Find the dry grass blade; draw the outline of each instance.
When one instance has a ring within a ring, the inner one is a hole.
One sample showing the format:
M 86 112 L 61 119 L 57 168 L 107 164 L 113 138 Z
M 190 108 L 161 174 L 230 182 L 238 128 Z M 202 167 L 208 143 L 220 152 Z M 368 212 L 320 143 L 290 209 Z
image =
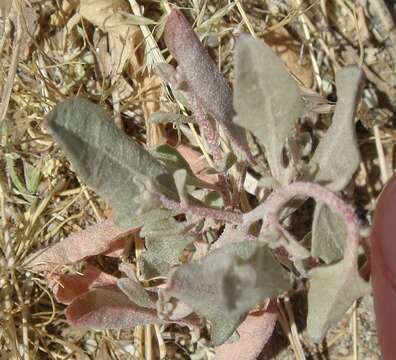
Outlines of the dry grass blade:
M 23 33 L 22 22 L 20 10 L 16 10 L 18 14 L 16 24 L 16 35 L 13 44 L 12 48 L 13 50 L 5 85 L 3 86 L 2 90 L 2 94 L 0 108 L 0 125 L 4 120 L 7 112 L 10 99 L 14 82 L 18 64 L 19 53 L 21 45 Z M 5 25 L 5 18 L 3 18 L 3 22 Z M 5 37 L 5 30 L 4 35 Z

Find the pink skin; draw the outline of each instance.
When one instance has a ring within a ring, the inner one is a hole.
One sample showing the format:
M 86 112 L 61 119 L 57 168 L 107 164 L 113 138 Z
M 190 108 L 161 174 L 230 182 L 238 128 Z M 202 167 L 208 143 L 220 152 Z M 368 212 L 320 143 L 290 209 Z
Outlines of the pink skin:
M 384 189 L 378 201 L 374 216 L 373 227 L 371 237 L 372 250 L 371 251 L 371 267 L 373 291 L 378 337 L 384 360 L 394 359 L 396 355 L 396 344 L 394 330 L 396 322 L 396 236 L 396 176 L 393 177 Z

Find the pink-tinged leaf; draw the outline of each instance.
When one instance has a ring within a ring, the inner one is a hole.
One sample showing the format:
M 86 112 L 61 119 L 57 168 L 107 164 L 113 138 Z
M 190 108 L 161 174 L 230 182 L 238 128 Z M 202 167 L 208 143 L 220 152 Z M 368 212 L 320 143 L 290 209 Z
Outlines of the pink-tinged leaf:
M 119 241 L 124 238 L 139 230 L 134 227 L 126 230 L 117 226 L 110 220 L 106 220 L 98 224 L 90 226 L 86 229 L 70 235 L 62 241 L 37 252 L 30 256 L 27 262 L 27 266 L 37 271 L 53 271 L 60 268 L 64 265 L 74 263 L 80 260 L 112 250 L 114 245 L 119 247 Z
M 179 144 L 176 148 L 179 152 L 186 160 L 189 164 L 193 172 L 199 179 L 212 185 L 216 184 L 218 180 L 218 176 L 215 174 L 207 174 L 206 171 L 210 169 L 210 167 L 207 161 L 203 155 L 199 152 L 184 144 Z
M 98 330 L 113 329 L 130 329 L 138 325 L 153 324 L 162 324 L 175 323 L 191 327 L 200 325 L 200 320 L 195 314 L 176 321 L 169 321 L 160 319 L 155 309 L 151 309 L 140 307 L 132 302 L 127 296 L 116 287 L 109 287 L 97 288 L 75 299 L 68 307 L 65 313 L 68 323 L 73 326 L 79 326 L 90 327 Z
M 169 15 L 166 23 L 164 35 L 165 41 L 169 50 L 178 63 L 178 72 L 179 80 L 186 84 L 179 86 L 181 90 L 189 96 L 185 96 L 192 107 L 196 101 L 206 112 L 210 114 L 219 122 L 226 134 L 235 145 L 244 153 L 246 157 L 252 160 L 247 144 L 244 131 L 232 122 L 234 114 L 232 93 L 230 88 L 207 51 L 202 44 L 189 23 L 182 13 L 178 10 L 174 9 Z
M 115 288 L 97 288 L 81 296 L 73 301 L 66 310 L 66 318 L 69 324 L 73 326 L 85 326 L 94 328 L 99 330 L 112 329 L 129 329 L 138 325 L 153 324 L 164 324 L 165 322 L 158 317 L 156 311 L 152 309 L 142 308 L 136 305 L 125 295 L 119 290 Z
M 127 240 L 129 235 L 122 237 L 111 244 L 110 248 L 101 254 L 110 257 L 117 258 L 121 257 L 125 249 L 126 243 Z
M 117 278 L 109 274 L 105 273 L 93 266 L 88 264 L 84 269 L 82 274 L 55 276 L 54 283 L 52 290 L 57 301 L 64 304 L 69 304 L 76 298 L 88 292 L 93 288 L 107 286 L 116 284 Z
M 267 309 L 264 313 L 248 315 L 242 324 L 238 327 L 239 339 L 232 343 L 226 343 L 216 348 L 216 360 L 256 360 L 259 355 L 268 341 L 274 330 L 276 322 L 277 316 L 276 304 L 275 301 L 271 301 Z

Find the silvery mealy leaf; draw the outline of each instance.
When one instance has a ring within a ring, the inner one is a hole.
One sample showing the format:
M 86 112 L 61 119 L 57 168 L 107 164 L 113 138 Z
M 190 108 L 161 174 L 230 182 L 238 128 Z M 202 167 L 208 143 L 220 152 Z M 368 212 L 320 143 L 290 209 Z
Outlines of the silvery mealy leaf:
M 370 286 L 360 277 L 355 264 L 351 264 L 342 259 L 341 261 L 332 265 L 320 267 L 314 269 L 310 271 L 311 280 L 310 281 L 310 287 L 308 295 L 308 311 L 307 328 L 309 336 L 316 342 L 320 343 L 329 327 L 337 323 L 351 306 L 354 301 L 368 293 Z
M 337 95 L 338 99 L 331 125 L 320 142 L 311 161 L 319 167 L 315 180 L 325 185 L 332 190 L 336 191 L 340 191 L 348 184 L 359 165 L 360 161 L 360 155 L 357 142 L 355 127 L 355 120 L 356 108 L 361 96 L 363 87 L 364 77 L 363 71 L 358 67 L 353 66 L 339 69 L 336 74 Z
M 329 207 L 322 203 L 317 203 L 314 213 L 312 229 L 312 233 L 311 250 L 312 256 L 321 258 L 327 264 L 343 259 L 347 236 L 347 231 L 344 220 L 337 214 L 331 211 Z
M 134 219 L 136 204 L 134 200 L 140 190 L 133 180 L 136 178 L 140 179 L 149 178 L 157 184 L 160 192 L 177 199 L 177 193 L 173 179 L 164 166 L 160 163 L 144 149 L 116 127 L 101 107 L 81 98 L 71 98 L 57 105 L 48 116 L 47 123 L 52 133 L 72 164 L 77 173 L 86 184 L 91 187 L 108 202 L 114 212 L 114 219 L 117 224 L 123 227 L 132 227 L 138 225 Z
M 142 274 L 145 279 L 149 279 L 162 276 L 166 276 L 171 267 L 180 263 L 180 258 L 185 248 L 196 238 L 188 233 L 189 227 L 182 223 L 178 223 L 171 217 L 169 217 L 165 214 L 164 218 L 157 218 L 153 221 L 146 220 L 140 234 L 145 240 L 146 251 L 141 254 L 140 261 L 140 265 Z
M 288 290 L 291 285 L 289 276 L 272 255 L 269 249 L 255 241 L 245 241 L 238 243 L 224 246 L 213 251 L 199 262 L 194 262 L 180 266 L 170 277 L 166 291 L 170 295 L 184 302 L 200 315 L 206 318 L 211 323 L 211 339 L 213 344 L 217 346 L 225 342 L 233 333 L 244 319 L 249 311 L 264 300 L 278 295 Z
M 255 39 L 247 35 L 242 35 L 237 42 L 234 61 L 236 74 L 234 98 L 234 105 L 237 115 L 234 119 L 236 123 L 252 132 L 265 147 L 266 155 L 272 174 L 279 182 L 283 183 L 285 170 L 282 158 L 283 149 L 287 139 L 293 135 L 295 123 L 303 111 L 303 103 L 297 83 L 291 77 L 280 59 L 263 41 Z

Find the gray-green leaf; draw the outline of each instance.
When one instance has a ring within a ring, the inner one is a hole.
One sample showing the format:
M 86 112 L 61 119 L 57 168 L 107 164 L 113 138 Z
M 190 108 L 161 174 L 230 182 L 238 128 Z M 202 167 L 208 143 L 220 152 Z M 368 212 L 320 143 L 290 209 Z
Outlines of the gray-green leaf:
M 138 225 L 135 216 L 136 203 L 134 201 L 140 190 L 133 180 L 136 178 L 143 179 L 147 177 L 153 180 L 159 187 L 160 192 L 177 199 L 177 193 L 173 179 L 164 166 L 160 163 L 144 149 L 116 127 L 102 108 L 82 98 L 71 98 L 57 105 L 47 118 L 49 128 L 72 164 L 74 168 L 83 181 L 105 199 L 113 209 L 115 222 L 119 225 L 125 227 L 132 227 Z M 144 219 L 140 218 L 139 223 Z
M 184 249 L 195 239 L 192 235 L 188 233 L 189 228 L 184 224 L 176 222 L 172 217 L 167 217 L 163 218 L 158 218 L 154 221 L 146 221 L 139 235 L 145 238 L 146 250 L 140 258 L 140 265 L 142 274 L 145 279 L 149 279 L 161 276 L 166 276 L 171 267 L 180 263 L 180 258 Z
M 312 256 L 320 258 L 328 264 L 343 259 L 345 247 L 346 245 L 347 231 L 344 220 L 337 214 L 331 211 L 330 208 L 322 203 L 317 203 L 314 213 L 312 229 L 312 237 L 311 250 Z
M 356 108 L 361 96 L 363 87 L 364 77 L 363 71 L 357 67 L 346 67 L 337 71 L 336 75 L 337 95 L 338 99 L 334 115 L 332 120 L 332 124 L 319 144 L 311 161 L 312 164 L 316 164 L 320 167 L 314 181 L 320 182 L 335 191 L 341 190 L 348 184 L 359 165 L 360 161 L 360 154 L 358 148 L 354 121 L 356 112 Z
M 290 289 L 290 280 L 289 276 L 272 255 L 268 247 L 261 245 L 256 241 L 246 241 L 224 246 L 211 252 L 198 263 L 196 262 L 183 265 L 173 273 L 168 284 L 167 293 L 189 305 L 199 314 L 207 319 L 212 327 L 212 342 L 216 346 L 225 342 L 233 333 L 246 316 L 247 312 L 265 299 L 278 295 Z
M 359 275 L 355 264 L 346 263 L 345 259 L 333 265 L 316 268 L 310 271 L 311 278 L 308 296 L 308 312 L 307 327 L 310 337 L 316 342 L 321 342 L 328 328 L 338 322 L 353 303 L 356 300 L 369 292 L 369 285 Z
M 120 290 L 135 304 L 141 307 L 155 309 L 156 305 L 157 296 L 154 292 L 150 292 L 146 291 L 140 283 L 134 279 L 128 278 L 121 278 L 117 280 L 117 285 Z
M 282 158 L 283 149 L 286 143 L 287 138 L 293 135 L 294 125 L 303 112 L 303 104 L 298 86 L 289 74 L 279 57 L 262 41 L 243 34 L 237 42 L 235 54 L 235 68 L 236 76 L 234 98 L 234 106 L 237 114 L 235 122 L 251 131 L 263 144 L 266 151 L 266 155 L 272 174 L 280 183 L 284 182 L 284 174 L 285 170 Z

